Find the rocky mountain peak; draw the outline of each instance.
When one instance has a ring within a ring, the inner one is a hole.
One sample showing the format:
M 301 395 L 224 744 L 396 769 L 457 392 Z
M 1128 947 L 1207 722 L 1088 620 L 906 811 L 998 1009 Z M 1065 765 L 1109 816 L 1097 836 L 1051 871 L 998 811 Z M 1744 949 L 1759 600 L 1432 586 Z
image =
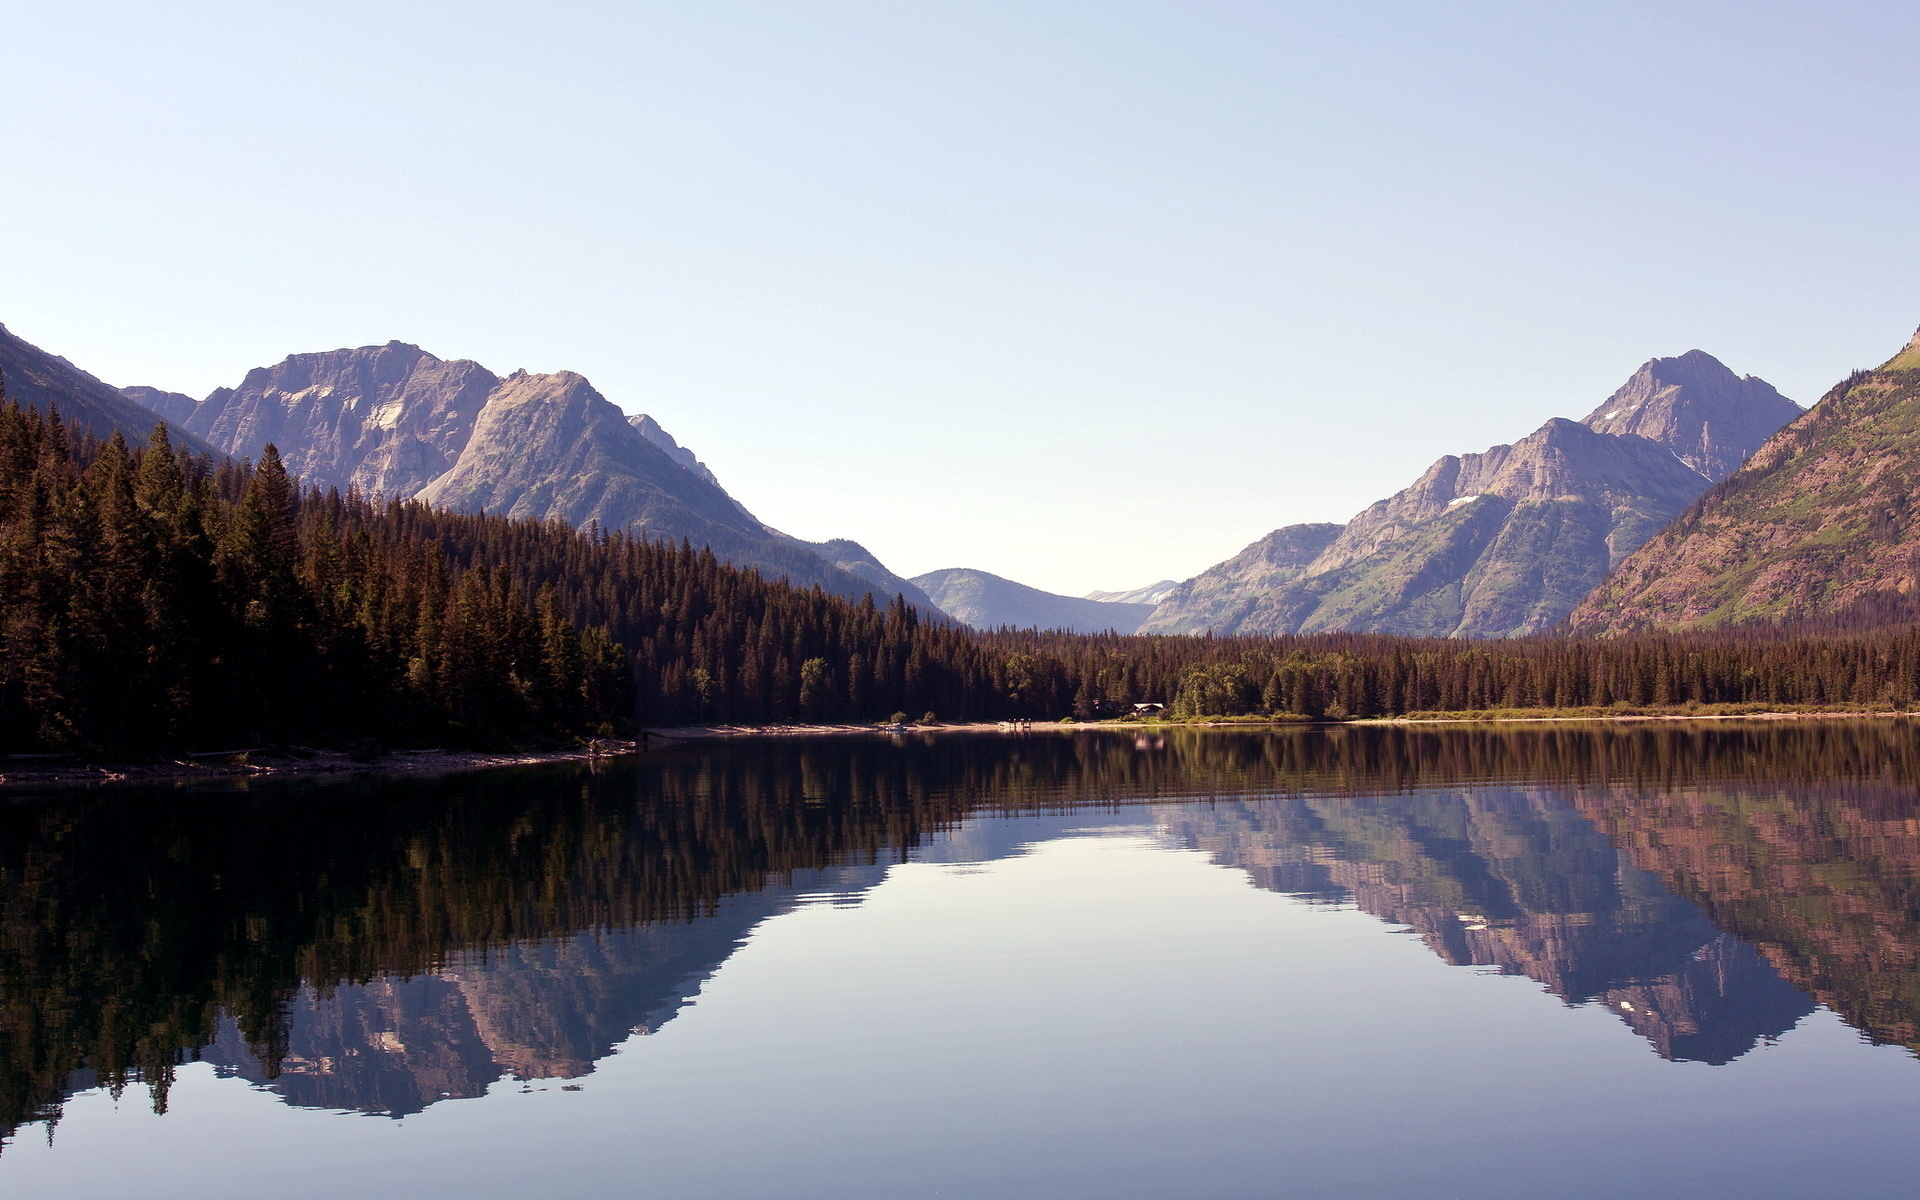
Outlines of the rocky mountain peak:
M 1510 636 L 1546 630 L 1563 618 L 1603 577 L 1802 410 L 1761 380 L 1737 376 L 1711 355 L 1694 351 L 1649 361 L 1582 423 L 1556 417 L 1515 443 L 1438 459 L 1409 487 L 1368 507 L 1343 526 L 1298 526 L 1279 531 L 1167 594 L 1142 631 L 1275 634 L 1354 630 L 1429 636 Z M 1309 561 L 1295 557 L 1294 548 L 1319 545 Z
M 718 478 L 691 450 L 683 447 L 649 414 L 639 413 L 628 418 L 630 424 L 647 440 L 662 450 L 674 461 L 687 470 L 715 485 L 720 487 Z
M 1642 365 L 1627 382 L 1580 423 L 1600 433 L 1641 436 L 1667 447 L 1691 467 L 1714 482 L 1731 473 L 1780 428 L 1801 416 L 1803 409 L 1760 378 L 1737 375 L 1713 356 L 1697 349 L 1675 357 L 1653 359 Z
M 385 344 L 292 355 L 273 366 L 250 370 L 238 387 L 217 390 L 185 416 L 186 427 L 233 454 L 254 455 L 270 441 L 281 449 L 289 468 L 311 483 L 400 499 L 412 496 L 452 466 L 471 435 L 474 421 L 500 379 L 470 360 L 445 361 L 410 343 L 391 341 Z M 151 389 L 131 389 L 129 394 L 144 394 Z
M 1574 630 L 1585 633 L 1824 620 L 1860 625 L 1910 619 L 1915 596 L 1920 594 L 1920 522 L 1915 519 L 1913 464 L 1920 451 L 1920 335 L 1879 370 L 1855 374 L 1832 389 L 1809 413 L 1762 448 L 1738 473 L 1635 553 L 1570 615 Z

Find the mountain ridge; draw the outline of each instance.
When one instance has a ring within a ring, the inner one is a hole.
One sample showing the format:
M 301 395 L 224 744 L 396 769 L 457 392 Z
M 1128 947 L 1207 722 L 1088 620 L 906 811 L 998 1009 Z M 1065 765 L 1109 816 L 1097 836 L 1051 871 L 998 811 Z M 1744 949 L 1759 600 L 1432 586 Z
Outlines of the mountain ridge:
M 156 425 L 165 422 L 176 447 L 212 456 L 215 449 L 188 431 L 182 423 L 144 406 L 65 359 L 25 341 L 0 324 L 0 378 L 9 399 L 42 413 L 56 408 L 67 425 L 80 427 L 105 440 L 117 428 L 130 443 L 145 444 Z
M 1105 602 L 1050 593 L 981 570 L 966 568 L 949 568 L 918 575 L 910 581 L 922 588 L 940 609 L 972 628 L 986 630 L 1005 628 L 1065 630 L 1084 633 L 1115 632 L 1132 633 L 1153 609 L 1152 605 Z
M 1557 625 L 1612 570 L 1712 485 L 1713 474 L 1757 448 L 1768 425 L 1801 410 L 1761 380 L 1737 376 L 1711 356 L 1699 351 L 1647 361 L 1583 422 L 1554 417 L 1525 438 L 1474 454 L 1441 456 L 1410 486 L 1368 507 L 1343 526 L 1288 525 L 1173 590 L 1141 628 L 1144 633 L 1270 634 L 1358 631 L 1417 636 L 1505 637 L 1538 633 Z
M 1703 628 L 1827 619 L 1850 623 L 1911 618 L 1920 594 L 1920 526 L 1914 498 L 1920 449 L 1920 332 L 1877 369 L 1856 372 L 1834 387 L 1805 415 L 1773 436 L 1745 465 L 1699 499 L 1679 519 L 1642 547 L 1569 616 L 1569 629 L 1582 634 L 1613 634 L 1652 629 Z
M 149 387 L 120 389 L 123 400 L 147 400 L 168 413 L 215 451 L 251 458 L 272 442 L 295 474 L 314 486 L 538 520 L 557 520 L 710 546 L 722 560 L 853 599 L 875 590 L 901 596 L 936 620 L 946 619 L 924 592 L 891 572 L 854 542 L 810 544 L 766 526 L 727 493 L 711 470 L 646 414 L 627 415 L 575 372 L 497 374 L 469 359 L 444 360 L 411 343 L 395 342 L 295 354 L 270 367 L 253 368 L 236 387 L 216 389 L 203 401 Z M 829 556 L 833 546 L 847 565 Z

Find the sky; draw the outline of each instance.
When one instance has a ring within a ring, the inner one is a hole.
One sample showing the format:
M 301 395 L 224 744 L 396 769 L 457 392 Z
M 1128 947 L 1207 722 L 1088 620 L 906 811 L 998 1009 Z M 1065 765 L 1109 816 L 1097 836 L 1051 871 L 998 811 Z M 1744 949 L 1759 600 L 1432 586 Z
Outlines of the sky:
M 853 537 L 901 574 L 970 566 L 1071 595 L 1193 575 L 1279 525 L 1340 520 L 1411 482 L 1435 458 L 1520 438 L 1552 416 L 1584 416 L 1646 359 L 1699 348 L 1809 404 L 1850 370 L 1887 359 L 1920 322 L 1919 9 L 1889 4 L 1105 3 L 875 3 L 45 4 L 0 0 L 0 323 L 116 385 L 145 384 L 200 395 L 293 353 L 401 340 L 504 371 L 576 369 L 622 409 L 650 412 L 765 522 L 806 538 Z

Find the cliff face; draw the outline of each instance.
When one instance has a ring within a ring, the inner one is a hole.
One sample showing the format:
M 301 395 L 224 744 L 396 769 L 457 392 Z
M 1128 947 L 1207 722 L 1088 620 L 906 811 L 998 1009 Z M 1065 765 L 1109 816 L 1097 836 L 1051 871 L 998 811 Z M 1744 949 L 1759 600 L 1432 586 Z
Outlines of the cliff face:
M 1871 622 L 1877 609 L 1907 610 L 1920 596 L 1920 531 L 1914 498 L 1920 460 L 1920 338 L 1919 333 L 1900 354 L 1875 371 L 1858 374 L 1832 389 L 1813 410 L 1771 439 L 1755 456 L 1630 559 L 1571 615 L 1571 625 L 1579 632 L 1601 634 L 1651 628 L 1683 628 L 1822 618 Z
M 1132 633 L 1153 610 L 1151 605 L 1108 602 L 1048 593 L 980 570 L 953 568 L 928 573 L 912 579 L 944 612 L 977 629 L 1011 628 Z
M 1763 380 L 1738 376 L 1704 351 L 1692 350 L 1678 357 L 1655 359 L 1643 365 L 1629 380 L 1581 423 L 1599 432 L 1641 436 L 1668 447 L 1687 464 L 1715 482 L 1728 476 L 1776 432 L 1800 416 L 1802 409 Z
M 186 423 L 192 431 L 232 454 L 254 456 L 268 443 L 277 445 L 289 469 L 311 484 L 400 499 L 412 496 L 452 467 L 472 434 L 477 416 L 500 380 L 474 361 L 443 361 L 414 346 L 392 341 L 382 346 L 292 356 L 275 366 L 251 371 L 237 388 L 217 390 L 193 409 Z
M 252 370 L 238 387 L 216 390 L 204 402 L 150 388 L 127 388 L 121 402 L 135 396 L 161 407 L 224 454 L 253 457 L 272 442 L 293 471 L 309 483 L 398 499 L 417 498 L 444 508 L 568 522 L 709 546 L 724 561 L 848 597 L 901 595 L 936 618 L 941 616 L 923 592 L 889 572 L 853 543 L 811 545 L 767 527 L 730 496 L 708 468 L 646 414 L 629 418 L 576 373 L 499 375 L 472 361 L 444 361 L 414 345 L 393 343 L 293 356 L 272 367 Z M 853 546 L 843 567 L 826 547 Z
M 1558 624 L 1611 570 L 1683 511 L 1730 463 L 1738 461 L 1800 410 L 1760 380 L 1738 377 L 1702 351 L 1648 362 L 1583 424 L 1557 418 L 1520 442 L 1438 460 L 1412 486 L 1356 515 L 1345 527 L 1289 526 L 1173 591 L 1141 628 L 1148 632 L 1279 634 L 1356 630 L 1419 636 L 1505 637 L 1538 632 Z
M 454 466 L 420 489 L 418 498 L 434 506 L 536 519 L 559 519 L 576 526 L 594 522 L 606 528 L 630 528 L 653 535 L 727 541 L 761 536 L 761 528 L 715 485 L 683 469 L 649 441 L 579 375 L 570 372 L 536 375 L 520 372 L 493 388 Z
M 104 439 L 117 428 L 130 443 L 143 445 L 164 414 L 126 395 L 63 359 L 22 340 L 0 325 L 0 377 L 9 399 L 42 413 L 56 408 L 68 425 L 84 429 Z M 202 454 L 213 454 L 212 447 L 188 433 L 178 418 L 166 413 L 170 436 L 176 445 Z

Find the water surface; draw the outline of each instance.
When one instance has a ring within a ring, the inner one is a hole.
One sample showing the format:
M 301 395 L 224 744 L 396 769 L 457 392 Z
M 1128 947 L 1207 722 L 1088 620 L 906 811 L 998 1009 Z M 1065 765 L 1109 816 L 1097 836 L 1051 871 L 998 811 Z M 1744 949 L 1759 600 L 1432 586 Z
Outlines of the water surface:
M 567 766 L 406 780 L 330 781 L 223 791 L 140 789 L 18 799 L 0 808 L 0 1183 L 5 1195 L 890 1197 L 897 1196 L 1867 1196 L 1912 1194 L 1920 1113 L 1920 745 L 1895 722 L 1496 729 L 1363 729 L 794 740 L 679 749 L 597 771 Z

